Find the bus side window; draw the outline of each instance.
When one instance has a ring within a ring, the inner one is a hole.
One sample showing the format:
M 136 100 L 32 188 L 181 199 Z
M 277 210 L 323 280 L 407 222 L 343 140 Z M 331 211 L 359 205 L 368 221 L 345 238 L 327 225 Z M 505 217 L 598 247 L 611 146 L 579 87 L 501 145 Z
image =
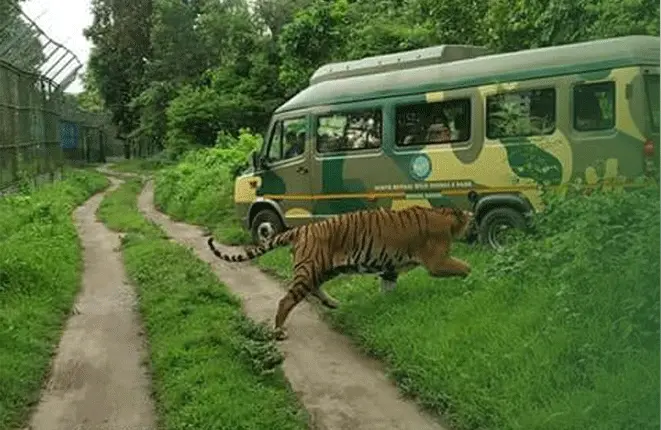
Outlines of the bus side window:
M 487 125 L 486 134 L 489 139 L 493 139 L 548 135 L 554 133 L 556 126 L 556 92 L 554 88 L 537 89 L 512 91 L 488 96 L 486 100 L 486 111 Z
M 396 141 L 398 146 L 437 144 L 447 144 L 466 141 L 470 140 L 471 120 L 471 101 L 468 97 L 440 102 L 404 105 L 396 107 Z
M 360 110 L 345 112 L 340 112 L 318 117 L 317 122 L 317 149 L 319 153 L 339 152 L 366 149 L 375 149 L 381 147 L 382 123 L 381 111 L 378 109 L 370 109 L 368 110 Z
M 574 111 L 573 124 L 574 128 L 579 131 L 587 131 L 608 130 L 614 128 L 615 124 L 615 82 L 600 82 L 598 83 L 580 84 L 575 86 L 573 92 L 573 113 Z
M 290 119 L 283 121 L 284 140 L 283 144 L 284 152 L 284 159 L 289 159 L 304 153 L 307 133 L 306 126 L 307 128 L 307 120 L 304 116 L 300 118 Z

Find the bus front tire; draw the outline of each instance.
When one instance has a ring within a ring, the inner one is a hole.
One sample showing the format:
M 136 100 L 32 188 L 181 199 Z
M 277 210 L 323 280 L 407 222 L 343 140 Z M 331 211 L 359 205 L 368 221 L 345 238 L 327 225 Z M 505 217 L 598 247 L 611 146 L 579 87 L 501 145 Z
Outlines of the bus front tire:
M 275 235 L 284 231 L 284 226 L 280 218 L 276 212 L 270 209 L 263 209 L 256 214 L 251 223 L 251 232 L 253 243 L 259 245 L 263 243 L 263 241 L 274 236 Z

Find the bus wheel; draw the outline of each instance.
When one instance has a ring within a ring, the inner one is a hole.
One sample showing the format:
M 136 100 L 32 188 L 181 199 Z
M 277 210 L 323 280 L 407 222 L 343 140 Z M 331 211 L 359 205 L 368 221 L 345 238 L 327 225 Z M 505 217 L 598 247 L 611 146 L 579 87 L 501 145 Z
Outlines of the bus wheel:
M 479 242 L 496 250 L 500 250 L 506 245 L 508 233 L 513 229 L 517 229 L 524 230 L 527 225 L 523 216 L 519 211 L 506 207 L 501 207 L 490 210 L 481 220 L 478 230 L 478 234 Z
M 259 211 L 253 219 L 251 225 L 251 231 L 253 243 L 260 246 L 264 241 L 269 239 L 280 232 L 284 231 L 284 226 L 277 213 L 270 209 L 264 209 Z

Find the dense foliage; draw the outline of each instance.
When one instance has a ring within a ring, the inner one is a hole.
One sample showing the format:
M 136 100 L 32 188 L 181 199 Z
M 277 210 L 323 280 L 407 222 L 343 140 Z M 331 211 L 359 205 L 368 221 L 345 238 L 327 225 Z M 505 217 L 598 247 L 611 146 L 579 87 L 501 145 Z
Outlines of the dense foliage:
M 245 162 L 249 152 L 261 145 L 261 136 L 252 134 L 247 130 L 242 130 L 238 138 L 222 133 L 218 135 L 216 147 L 189 151 L 178 164 L 161 170 L 156 174 L 155 202 L 159 208 L 175 218 L 206 226 L 217 235 L 232 243 L 246 242 L 247 238 L 246 232 L 242 230 L 234 216 L 233 205 L 234 178 L 239 171 L 246 166 Z
M 213 146 L 219 130 L 236 135 L 242 126 L 263 133 L 273 108 L 305 86 L 312 72 L 323 63 L 448 43 L 485 45 L 496 52 L 560 44 L 621 35 L 659 33 L 659 2 L 652 0 L 582 0 L 578 1 L 504 0 L 483 1 L 437 0 L 257 0 L 249 4 L 248 0 L 153 0 L 127 1 L 93 0 L 95 20 L 87 33 L 94 44 L 90 70 L 98 93 L 113 112 L 124 136 L 131 137 L 135 145 L 171 149 L 176 156 L 193 145 Z

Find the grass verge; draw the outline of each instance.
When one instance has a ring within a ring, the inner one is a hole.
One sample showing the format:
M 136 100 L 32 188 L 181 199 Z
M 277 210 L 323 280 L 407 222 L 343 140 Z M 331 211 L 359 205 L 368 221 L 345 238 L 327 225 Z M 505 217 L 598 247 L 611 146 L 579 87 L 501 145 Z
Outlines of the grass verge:
M 146 158 L 137 158 L 125 159 L 112 164 L 111 170 L 124 173 L 151 174 L 160 169 L 171 164 L 172 163 L 160 154 L 158 155 Z
M 81 282 L 82 264 L 82 251 L 71 216 L 74 209 L 95 193 L 105 188 L 109 183 L 104 176 L 96 172 L 67 169 L 63 180 L 42 186 L 28 193 L 0 198 L 0 300 L 0 429 L 20 428 L 27 418 L 30 405 L 38 401 L 42 382 L 49 369 L 51 358 Z
M 126 182 L 105 198 L 99 209 L 99 217 L 113 230 L 127 233 L 123 240 L 123 254 L 127 271 L 138 291 L 141 311 L 149 339 L 154 392 L 162 428 L 169 429 L 195 428 L 216 429 L 307 429 L 307 415 L 288 386 L 280 368 L 282 356 L 275 345 L 273 334 L 267 327 L 255 324 L 242 313 L 239 299 L 220 283 L 207 264 L 201 261 L 187 248 L 164 239 L 159 228 L 146 220 L 136 209 L 136 196 L 142 186 L 139 179 Z
M 556 203 L 540 227 L 544 234 L 538 239 L 524 239 L 499 254 L 459 245 L 455 254 L 473 264 L 473 274 L 466 280 L 434 280 L 419 268 L 401 277 L 396 292 L 382 296 L 375 276 L 343 276 L 325 285 L 328 292 L 343 302 L 335 312 L 319 307 L 335 327 L 352 337 L 364 350 L 384 360 L 401 390 L 415 398 L 425 407 L 448 418 L 455 429 L 632 429 L 657 429 L 659 422 L 659 200 L 658 188 L 624 195 L 597 194 Z M 291 278 L 291 255 L 286 247 L 262 256 L 256 264 L 283 279 Z

